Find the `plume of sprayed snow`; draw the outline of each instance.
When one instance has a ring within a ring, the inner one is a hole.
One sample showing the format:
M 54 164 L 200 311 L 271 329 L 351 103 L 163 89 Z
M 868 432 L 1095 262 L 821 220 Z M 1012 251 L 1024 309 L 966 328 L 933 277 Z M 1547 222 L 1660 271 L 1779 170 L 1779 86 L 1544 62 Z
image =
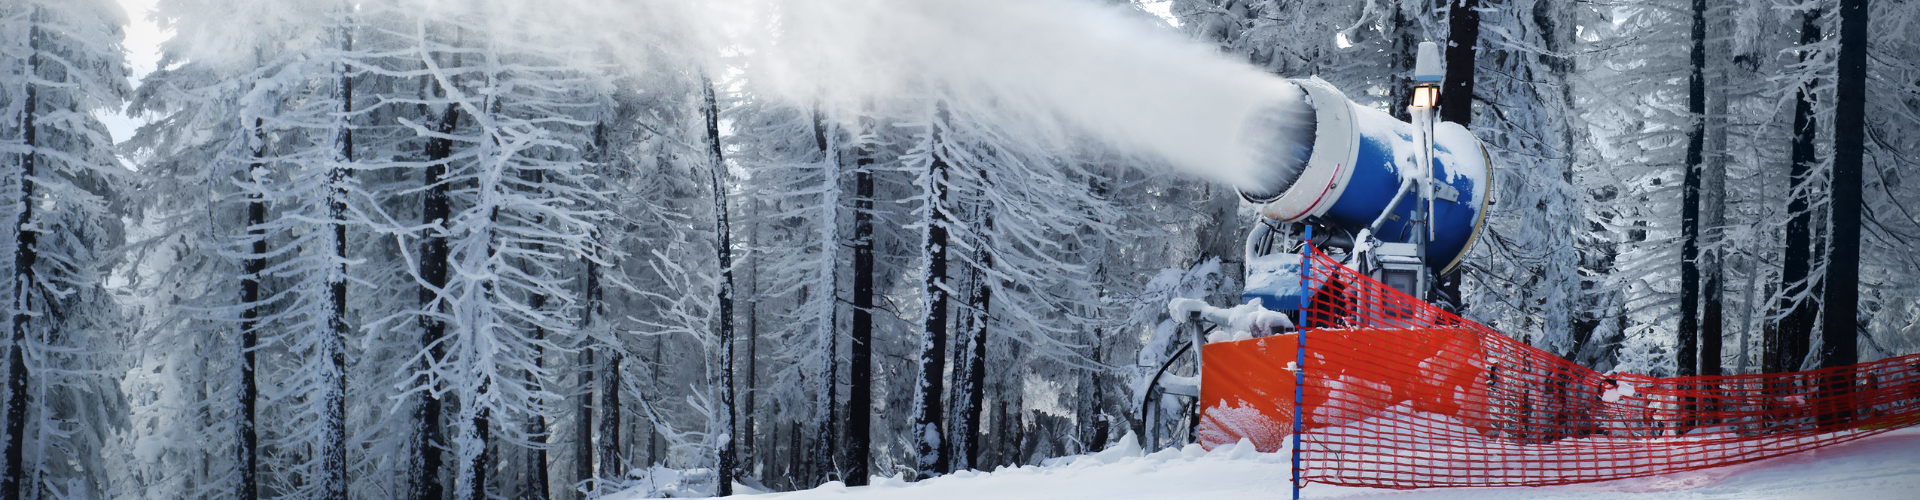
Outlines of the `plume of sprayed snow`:
M 1056 148 L 1085 137 L 1116 150 L 1163 162 L 1203 177 L 1250 189 L 1283 190 L 1295 175 L 1298 153 L 1311 145 L 1312 128 L 1280 126 L 1271 116 L 1311 116 L 1300 89 L 1289 82 L 1223 55 L 1210 45 L 1195 42 L 1151 17 L 1086 0 L 711 0 L 700 2 L 657 0 L 567 0 L 546 3 L 515 22 L 544 18 L 576 36 L 589 37 L 630 65 L 682 57 L 714 74 L 748 78 L 782 98 L 807 105 L 818 103 L 833 116 L 850 117 L 863 102 L 904 97 L 928 97 L 1000 110 L 994 121 L 1017 136 Z

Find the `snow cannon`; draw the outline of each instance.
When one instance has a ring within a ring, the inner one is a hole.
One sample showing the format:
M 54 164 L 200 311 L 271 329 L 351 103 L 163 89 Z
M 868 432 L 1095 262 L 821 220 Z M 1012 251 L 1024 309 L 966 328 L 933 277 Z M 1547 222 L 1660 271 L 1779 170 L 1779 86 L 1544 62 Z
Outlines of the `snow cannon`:
M 1299 102 L 1282 102 L 1255 114 L 1248 126 L 1249 140 L 1258 141 L 1259 186 L 1238 186 L 1242 198 L 1259 205 L 1263 217 L 1287 224 L 1301 223 L 1319 227 L 1319 236 L 1343 247 L 1365 242 L 1362 231 L 1386 245 L 1413 242 L 1417 228 L 1413 216 L 1421 196 L 1418 179 L 1431 175 L 1431 233 L 1426 245 L 1424 264 L 1439 276 L 1456 267 L 1479 233 L 1485 217 L 1489 191 L 1489 158 L 1483 145 L 1466 128 L 1451 122 L 1435 123 L 1431 172 L 1418 167 L 1422 149 L 1415 126 L 1371 107 L 1354 103 L 1325 81 L 1311 79 L 1290 81 L 1304 91 Z
M 1160 361 L 1141 399 L 1140 434 L 1152 450 L 1166 437 L 1192 436 L 1206 447 L 1248 439 L 1263 453 L 1301 444 L 1296 431 L 1351 425 L 1395 410 L 1460 417 L 1453 422 L 1487 433 L 1489 428 L 1487 396 L 1500 379 L 1483 360 L 1482 337 L 1452 313 L 1462 306 L 1442 276 L 1456 268 L 1480 232 L 1488 204 L 1490 159 L 1483 145 L 1462 126 L 1434 120 L 1444 78 L 1438 44 L 1420 43 L 1407 110 L 1411 124 L 1350 100 L 1323 80 L 1292 80 L 1265 106 L 1251 111 L 1236 140 L 1252 151 L 1253 174 L 1236 186 L 1245 200 L 1259 205 L 1259 219 L 1247 235 L 1240 302 L 1223 309 L 1190 299 L 1171 299 L 1167 315 L 1189 326 L 1164 333 L 1190 337 L 1180 349 L 1168 351 L 1158 332 L 1141 357 Z M 1381 366 L 1417 367 L 1418 376 L 1374 371 Z

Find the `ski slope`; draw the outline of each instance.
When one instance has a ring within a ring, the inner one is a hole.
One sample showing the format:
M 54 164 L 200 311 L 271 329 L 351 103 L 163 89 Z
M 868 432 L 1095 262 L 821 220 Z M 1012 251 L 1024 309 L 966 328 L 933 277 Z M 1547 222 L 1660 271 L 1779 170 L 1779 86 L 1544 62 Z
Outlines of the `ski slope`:
M 912 484 L 896 478 L 875 478 L 873 486 L 848 488 L 835 482 L 812 490 L 751 495 L 755 498 L 790 500 L 843 500 L 1100 499 L 1272 499 L 1288 498 L 1289 454 L 1259 454 L 1244 444 L 1223 446 L 1208 453 L 1195 446 L 1143 455 L 1129 442 L 1100 453 L 1051 460 L 1047 465 L 1000 469 L 993 472 L 963 472 Z M 1628 499 L 1879 499 L 1920 498 L 1920 428 L 1909 428 L 1853 442 L 1758 462 L 1676 474 L 1593 483 L 1546 487 L 1391 490 L 1310 485 L 1302 491 L 1304 498 L 1326 499 L 1463 500 L 1553 499 L 1575 500 Z

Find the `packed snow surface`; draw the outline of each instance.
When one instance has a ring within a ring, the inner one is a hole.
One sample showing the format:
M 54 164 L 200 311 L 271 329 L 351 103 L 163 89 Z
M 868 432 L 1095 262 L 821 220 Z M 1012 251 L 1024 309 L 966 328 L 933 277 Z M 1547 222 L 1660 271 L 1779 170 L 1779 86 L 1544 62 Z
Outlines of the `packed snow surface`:
M 1195 446 L 1144 454 L 1129 440 L 1104 452 L 1050 460 L 1047 465 L 1000 469 L 992 472 L 963 472 L 911 484 L 898 478 L 874 478 L 872 486 L 848 488 L 835 482 L 812 490 L 754 495 L 760 498 L 791 500 L 831 499 L 842 500 L 879 499 L 945 500 L 978 499 L 1272 499 L 1288 497 L 1289 453 L 1257 453 L 1247 444 L 1221 446 L 1208 453 Z M 1912 498 L 1920 491 L 1920 428 L 1910 428 L 1817 450 L 1746 464 L 1659 476 L 1549 487 L 1469 488 L 1402 490 L 1340 487 L 1312 484 L 1302 491 L 1303 498 L 1384 498 L 1408 500 L 1601 499 L 1839 499 Z

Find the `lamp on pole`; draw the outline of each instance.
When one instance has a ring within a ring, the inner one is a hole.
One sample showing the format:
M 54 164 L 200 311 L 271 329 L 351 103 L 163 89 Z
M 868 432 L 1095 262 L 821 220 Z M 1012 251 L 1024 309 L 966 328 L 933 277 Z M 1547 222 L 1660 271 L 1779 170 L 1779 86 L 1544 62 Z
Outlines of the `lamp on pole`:
M 1417 161 L 1419 165 L 1414 174 L 1417 178 L 1419 197 L 1416 202 L 1412 219 L 1416 227 L 1414 239 L 1419 260 L 1424 263 L 1427 257 L 1427 245 L 1433 238 L 1432 206 L 1434 197 L 1432 182 L 1433 172 L 1434 117 L 1435 107 L 1439 103 L 1440 87 L 1444 76 L 1438 44 L 1431 42 L 1423 42 L 1419 44 L 1413 75 L 1414 87 L 1409 109 L 1419 146 Z M 1423 300 L 1430 279 L 1426 266 L 1422 265 L 1418 282 Z

